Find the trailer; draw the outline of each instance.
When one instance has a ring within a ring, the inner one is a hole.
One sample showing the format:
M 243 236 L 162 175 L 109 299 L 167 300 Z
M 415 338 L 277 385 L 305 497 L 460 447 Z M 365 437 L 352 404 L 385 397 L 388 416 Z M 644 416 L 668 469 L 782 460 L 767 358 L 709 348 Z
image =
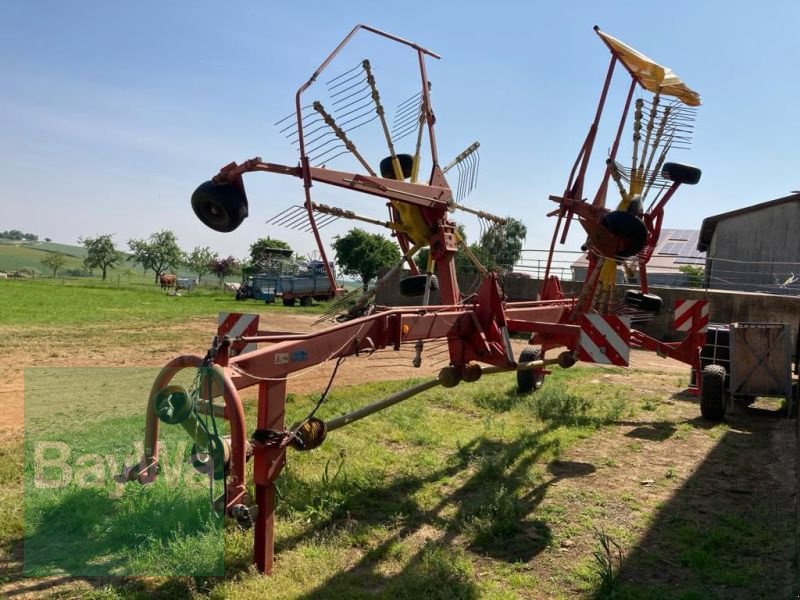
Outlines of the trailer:
M 274 269 L 270 271 L 259 273 L 246 277 L 236 295 L 236 300 L 255 299 L 270 304 L 280 299 L 284 306 L 294 306 L 297 301 L 302 306 L 310 306 L 313 301 L 323 302 L 332 299 L 342 292 L 342 288 L 332 287 L 322 261 L 309 261 L 301 264 L 303 268 L 299 271 L 295 268 L 288 269 L 293 274 L 286 274 L 287 269 Z M 332 270 L 334 263 L 329 263 Z

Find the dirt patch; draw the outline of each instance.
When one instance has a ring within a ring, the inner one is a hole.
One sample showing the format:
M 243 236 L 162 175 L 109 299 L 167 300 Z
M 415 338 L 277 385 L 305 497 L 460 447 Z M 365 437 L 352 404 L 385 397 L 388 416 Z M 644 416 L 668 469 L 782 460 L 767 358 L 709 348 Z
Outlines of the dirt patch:
M 204 354 L 216 329 L 215 318 L 188 319 L 179 325 L 118 327 L 114 325 L 100 326 L 86 330 L 62 329 L 28 329 L 0 328 L 0 339 L 5 339 L 0 357 L 0 395 L 4 400 L 4 408 L 0 415 L 0 440 L 21 430 L 24 419 L 24 367 L 160 367 L 173 357 L 182 354 Z M 351 358 L 343 362 L 337 374 L 335 385 L 344 386 L 368 382 L 434 376 L 449 360 L 446 343 L 440 341 L 426 343 L 421 368 L 415 368 L 412 364 L 415 352 L 413 346 L 402 346 L 399 351 L 382 350 L 368 357 Z M 293 374 L 287 383 L 289 393 L 316 393 L 324 389 L 330 379 L 334 360 Z M 314 327 L 317 316 L 287 312 L 278 319 L 270 315 L 262 315 L 261 329 L 302 332 L 324 328 L 325 324 Z M 631 367 L 642 369 L 656 369 L 687 372 L 687 367 L 676 361 L 662 359 L 650 352 L 632 351 Z M 526 346 L 522 341 L 513 341 L 516 355 Z M 250 392 L 245 398 L 254 397 Z

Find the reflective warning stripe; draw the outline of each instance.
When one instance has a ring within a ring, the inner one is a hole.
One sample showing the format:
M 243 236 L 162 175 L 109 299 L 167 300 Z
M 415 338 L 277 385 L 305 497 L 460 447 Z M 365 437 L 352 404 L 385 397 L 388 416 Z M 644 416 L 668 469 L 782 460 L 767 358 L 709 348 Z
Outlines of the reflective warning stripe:
M 612 365 L 628 366 L 630 358 L 630 318 L 613 315 L 587 314 L 581 319 L 581 332 L 579 342 L 578 356 L 581 361 Z
M 673 328 L 678 331 L 697 333 L 707 331 L 709 320 L 709 303 L 705 300 L 694 300 L 680 299 L 675 301 Z
M 221 337 L 226 335 L 232 338 L 243 336 L 253 336 L 258 334 L 259 315 L 254 314 L 232 313 L 219 313 L 217 334 Z M 235 356 L 244 353 L 253 351 L 257 349 L 257 343 L 250 343 L 245 345 L 233 343 L 230 349 L 230 356 Z

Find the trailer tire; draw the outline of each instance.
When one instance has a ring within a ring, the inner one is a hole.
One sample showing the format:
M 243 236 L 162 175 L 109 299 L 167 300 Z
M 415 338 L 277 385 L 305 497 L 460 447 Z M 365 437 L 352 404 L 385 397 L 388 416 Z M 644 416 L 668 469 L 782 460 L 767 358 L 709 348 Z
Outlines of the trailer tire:
M 725 379 L 726 373 L 725 368 L 719 365 L 712 364 L 707 366 L 703 369 L 702 376 L 702 387 L 700 403 L 702 417 L 708 420 L 717 422 L 722 421 L 725 415 Z
M 295 298 L 287 299 L 288 298 L 283 298 L 282 303 L 283 301 L 283 305 L 287 307 L 291 307 L 295 305 Z
M 310 297 L 302 297 L 300 300 L 300 306 L 305 307 L 311 306 L 312 304 L 312 298 Z
M 516 372 L 517 378 L 517 389 L 519 394 L 527 394 L 538 390 L 543 386 L 545 374 L 542 369 L 529 369 Z M 521 351 L 519 358 L 518 363 L 528 362 L 539 360 L 542 356 L 540 348 L 529 345 Z
M 427 278 L 427 275 L 417 275 L 404 278 L 399 283 L 399 288 L 401 295 L 408 297 L 418 297 L 424 295 Z M 432 275 L 430 290 L 434 291 L 439 289 L 438 283 L 438 279 L 436 275 Z

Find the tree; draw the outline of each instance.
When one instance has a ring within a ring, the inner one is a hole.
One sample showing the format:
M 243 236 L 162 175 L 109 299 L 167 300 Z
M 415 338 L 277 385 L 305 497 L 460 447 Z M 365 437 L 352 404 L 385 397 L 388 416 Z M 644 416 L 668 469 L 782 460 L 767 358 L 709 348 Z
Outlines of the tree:
M 280 262 L 291 257 L 292 253 L 292 249 L 287 242 L 280 240 L 267 237 L 259 239 L 250 246 L 250 262 L 253 266 L 268 269 L 274 266 L 275 261 Z
M 215 258 L 210 264 L 210 271 L 219 278 L 220 286 L 221 287 L 226 277 L 235 274 L 240 269 L 240 265 L 237 259 L 231 255 L 225 258 Z
M 183 260 L 187 267 L 197 274 L 197 281 L 200 282 L 203 275 L 211 271 L 211 262 L 218 259 L 218 255 L 208 247 L 204 247 L 196 246 L 190 253 L 186 253 Z
M 87 256 L 84 260 L 85 267 L 90 269 L 95 268 L 100 268 L 102 272 L 102 279 L 105 280 L 107 275 L 107 269 L 115 267 L 117 263 L 124 259 L 124 255 L 115 248 L 111 234 L 106 234 L 91 238 L 86 238 L 77 240 L 87 249 Z
M 65 265 L 67 261 L 66 255 L 59 253 L 48 253 L 41 261 L 43 265 L 53 270 L 53 277 L 56 277 L 58 269 L 59 269 Z
M 689 287 L 696 288 L 703 287 L 705 279 L 705 272 L 703 267 L 695 265 L 684 264 L 680 266 L 678 270 L 686 275 L 687 277 Z
M 503 272 L 511 272 L 515 263 L 520 259 L 523 243 L 527 234 L 527 227 L 520 221 L 509 216 L 505 224 L 494 223 L 485 231 L 477 245 L 472 249 L 484 265 L 490 268 L 495 268 Z
M 183 263 L 183 253 L 179 247 L 174 233 L 170 229 L 151 234 L 146 240 L 130 239 L 128 245 L 133 255 L 128 259 L 139 263 L 145 270 L 152 269 L 155 273 L 155 283 L 159 282 L 160 276 L 169 268 L 175 268 Z
M 401 255 L 400 251 L 396 244 L 379 234 L 371 234 L 358 228 L 354 228 L 344 236 L 335 236 L 333 246 L 336 253 L 336 260 L 340 270 L 347 275 L 359 277 L 362 282 L 364 291 L 367 291 L 369 282 L 376 277 L 379 268 L 386 266 L 392 266 L 399 262 Z

